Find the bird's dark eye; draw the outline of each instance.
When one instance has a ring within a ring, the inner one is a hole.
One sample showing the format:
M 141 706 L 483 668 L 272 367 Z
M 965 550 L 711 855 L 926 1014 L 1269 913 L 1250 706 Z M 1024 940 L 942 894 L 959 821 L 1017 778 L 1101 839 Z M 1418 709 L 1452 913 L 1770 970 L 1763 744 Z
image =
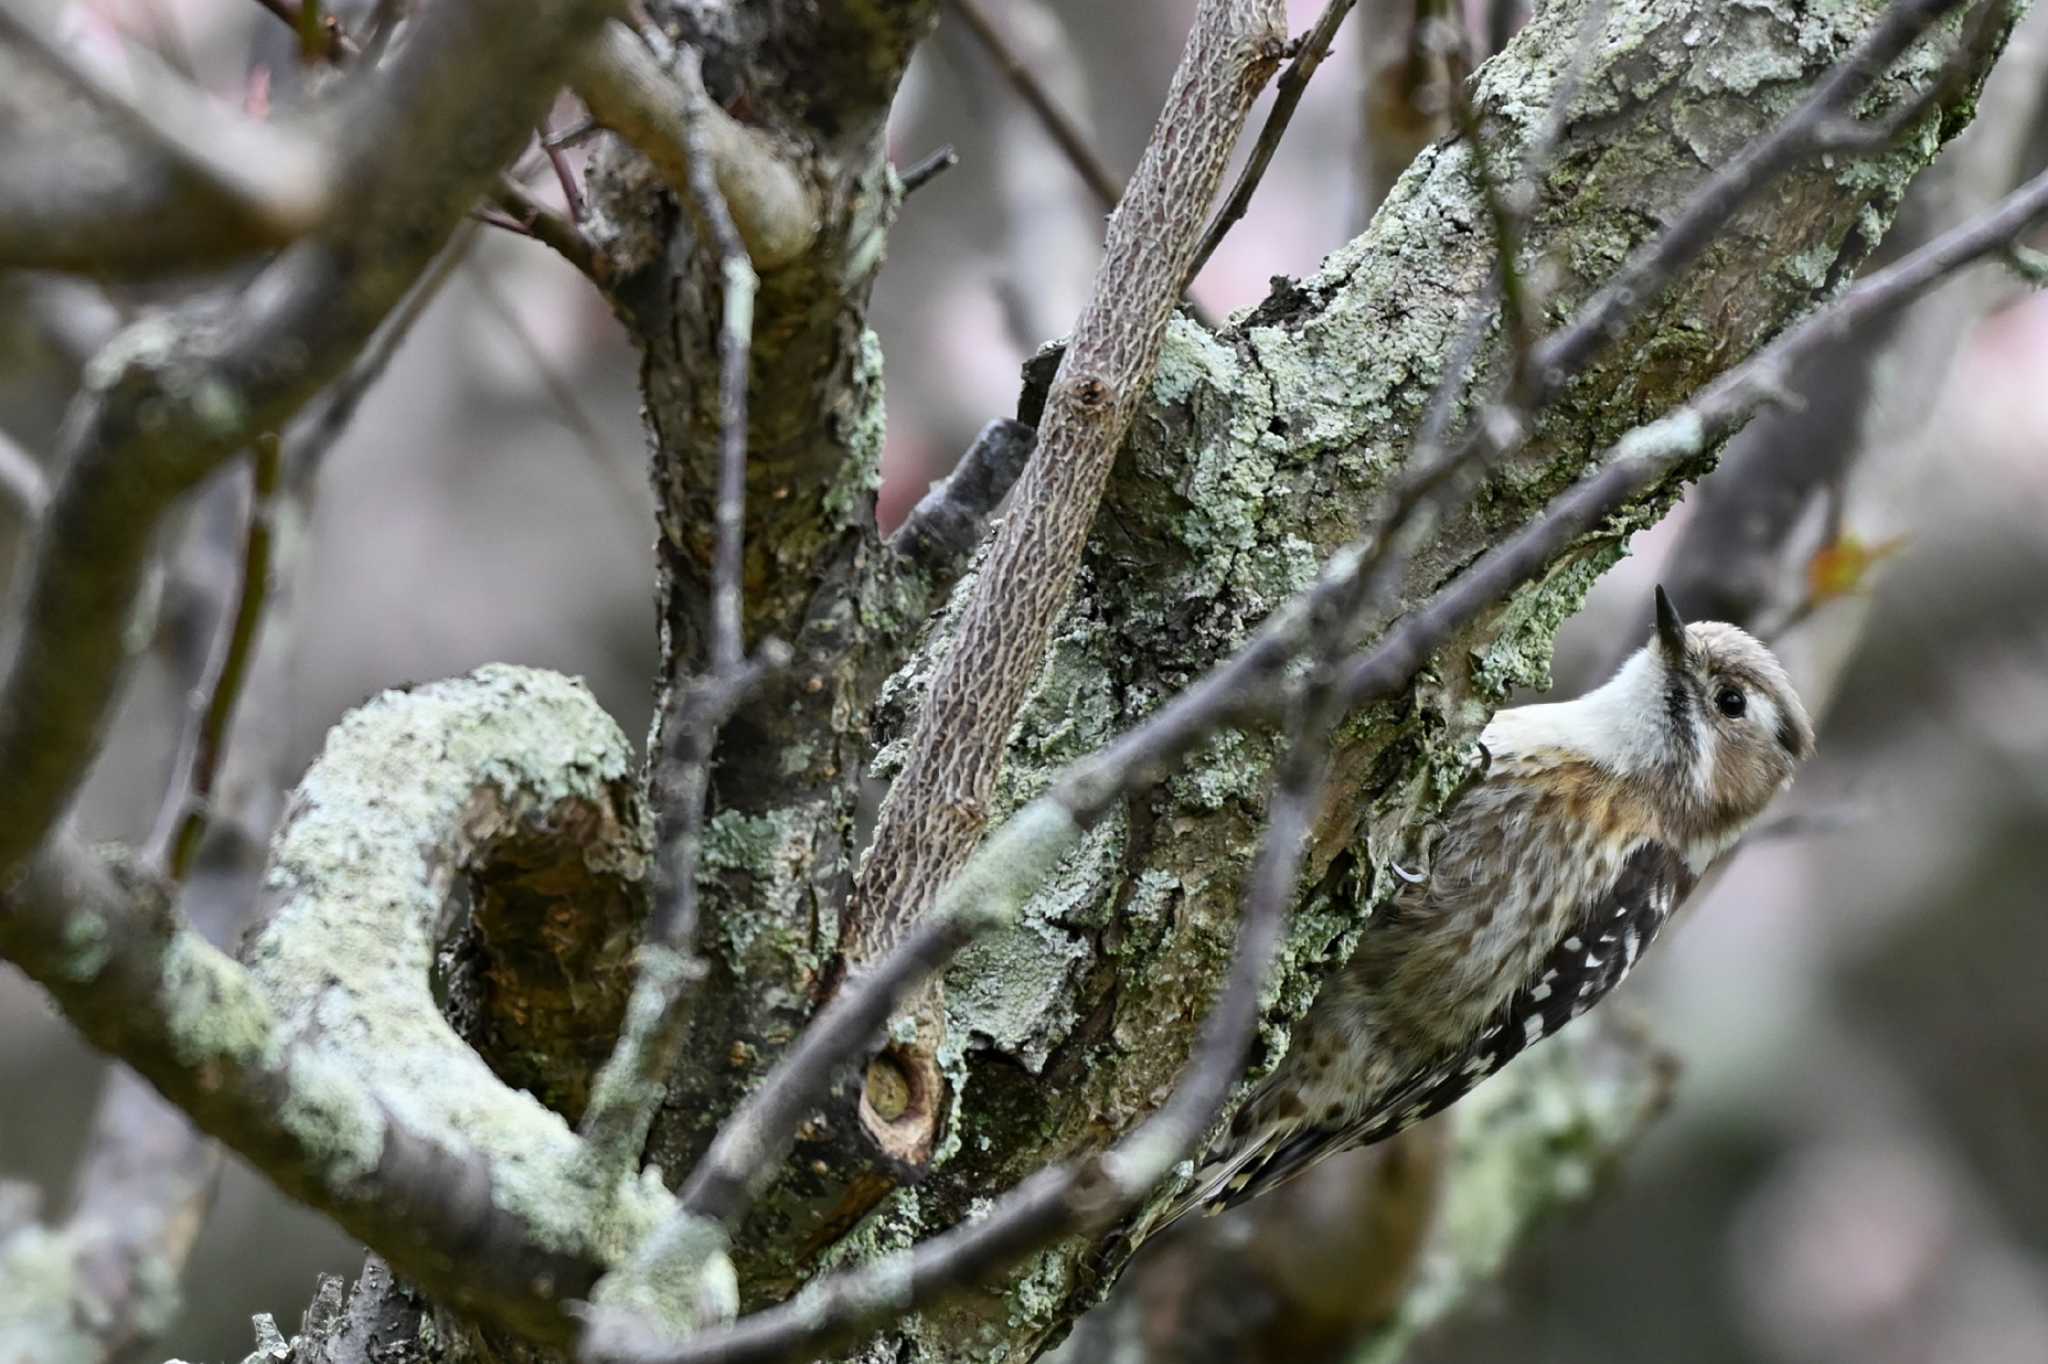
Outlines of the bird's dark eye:
M 1715 695 L 1715 704 L 1720 713 L 1731 718 L 1741 717 L 1746 712 L 1746 697 L 1742 691 L 1733 687 L 1723 687 Z

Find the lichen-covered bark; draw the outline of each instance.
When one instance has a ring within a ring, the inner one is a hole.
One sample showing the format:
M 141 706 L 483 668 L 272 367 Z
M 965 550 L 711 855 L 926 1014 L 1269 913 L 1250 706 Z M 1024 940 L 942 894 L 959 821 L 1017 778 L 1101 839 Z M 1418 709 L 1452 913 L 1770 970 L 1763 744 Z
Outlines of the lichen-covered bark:
M 634 1169 L 597 1169 L 560 1115 L 506 1084 L 453 1031 L 431 986 L 437 947 L 458 913 L 464 876 L 494 864 L 497 848 L 515 846 L 537 867 L 545 845 L 564 894 L 602 904 L 644 878 L 645 848 L 628 745 L 584 688 L 551 674 L 495 665 L 465 679 L 376 698 L 340 724 L 289 805 L 265 882 L 266 925 L 240 966 L 163 909 L 159 886 L 131 861 L 108 862 L 65 841 L 42 851 L 0 914 L 0 950 L 42 985 L 90 1040 L 128 1061 L 205 1131 L 241 1153 L 283 1189 L 380 1247 L 443 1303 L 480 1312 L 537 1339 L 567 1345 L 576 1327 L 563 1299 L 585 1297 L 600 1276 L 674 1210 L 669 1192 Z
M 892 573 L 872 519 L 884 425 L 881 349 L 866 326 L 867 303 L 901 191 L 886 154 L 885 113 L 911 47 L 937 17 L 931 0 L 880 0 L 856 5 L 773 4 L 717 12 L 688 3 L 652 7 L 702 48 L 709 92 L 782 147 L 819 207 L 818 228 L 802 257 L 761 271 L 751 353 L 744 626 L 750 644 L 773 634 L 795 646 L 796 666 L 764 687 L 726 725 L 715 756 L 700 883 L 703 901 L 701 950 L 711 973 L 694 991 L 686 1053 L 699 1060 L 676 1078 L 650 1153 L 665 1169 L 684 1172 L 747 1083 L 808 1019 L 837 934 L 836 908 L 850 882 L 866 750 L 866 711 L 877 685 L 900 660 L 929 601 L 917 577 Z M 690 217 L 664 196 L 648 168 L 625 158 L 600 167 L 591 183 L 600 236 L 615 274 L 611 294 L 643 351 L 642 378 L 661 528 L 656 564 L 664 646 L 656 714 L 666 716 L 680 680 L 701 663 L 707 628 L 716 461 L 718 273 Z M 802 79 L 772 79 L 763 73 L 802 70 Z M 650 744 L 658 751 L 666 732 L 660 718 Z
M 1363 236 L 1216 337 L 1177 322 L 1147 406 L 1118 462 L 1075 597 L 1007 756 L 995 817 L 1041 789 L 1051 772 L 1126 727 L 1228 650 L 1362 527 L 1403 455 L 1467 306 L 1484 292 L 1493 251 L 1466 146 L 1427 150 Z M 1089 832 L 1015 932 L 971 950 L 948 976 L 950 1073 L 956 1103 L 934 1175 L 894 1194 L 855 1229 L 832 1224 L 806 1172 L 854 1129 L 849 1087 L 823 1113 L 736 1246 L 749 1301 L 774 1300 L 812 1273 L 947 1226 L 1052 1157 L 1099 1144 L 1152 1108 L 1170 1086 L 1229 951 L 1239 879 L 1259 826 L 1270 743 L 1260 735 L 1229 734 L 1164 786 Z M 1672 212 L 1688 188 L 1795 104 L 1873 19 L 1876 3 L 1710 5 L 1701 0 L 1616 3 L 1540 195 L 1529 239 L 1555 279 L 1548 310 L 1559 320 Z M 1881 235 L 1908 180 L 1971 110 L 1965 91 L 1884 154 L 1796 171 L 1723 233 L 1701 263 L 1549 411 L 1534 439 L 1413 562 L 1406 597 L 1417 601 L 1586 470 L 1586 454 L 1668 407 L 1836 289 Z M 1271 1063 L 1320 980 L 1351 947 L 1404 829 L 1448 792 L 1487 713 L 1513 688 L 1545 681 L 1551 638 L 1594 579 L 1677 492 L 1667 486 L 1573 550 L 1435 663 L 1406 699 L 1360 716 L 1341 737 L 1333 795 L 1318 827 L 1311 875 L 1268 1006 L 1258 1066 Z M 714 820 L 710 874 L 723 899 L 710 949 L 721 971 L 796 1025 L 833 937 L 829 893 L 844 864 L 818 858 L 817 823 L 801 806 L 732 798 Z M 904 1358 L 1022 1358 L 1058 1333 L 1105 1281 L 1092 1246 L 1048 1250 L 1015 1280 L 909 1323 L 880 1350 Z M 1540 124 L 1569 57 L 1583 5 L 1552 4 L 1478 80 L 1478 104 L 1516 158 Z M 766 1031 L 695 1053 L 681 1089 L 685 1109 L 757 1076 L 779 1038 Z M 923 654 L 883 690 L 881 724 L 899 734 L 952 624 L 943 620 Z M 1879 87 L 1870 107 L 1890 107 L 1930 84 L 1937 55 L 1914 56 Z M 663 1167 L 687 1163 L 704 1115 L 672 1110 Z M 854 761 L 838 728 L 832 763 Z

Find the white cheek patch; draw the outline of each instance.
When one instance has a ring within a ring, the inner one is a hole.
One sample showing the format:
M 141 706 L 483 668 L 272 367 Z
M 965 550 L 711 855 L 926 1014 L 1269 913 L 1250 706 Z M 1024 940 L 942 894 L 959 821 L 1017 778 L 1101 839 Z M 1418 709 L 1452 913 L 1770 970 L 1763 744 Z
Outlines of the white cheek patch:
M 1752 692 L 1750 696 L 1749 714 L 1754 724 L 1766 735 L 1775 735 L 1781 721 L 1781 716 L 1778 706 L 1772 698 L 1761 692 Z
M 1697 719 L 1695 733 L 1701 733 L 1701 738 L 1694 755 L 1694 785 L 1697 795 L 1702 799 L 1709 797 L 1713 789 L 1719 736 L 1710 725 L 1703 733 L 1697 729 Z

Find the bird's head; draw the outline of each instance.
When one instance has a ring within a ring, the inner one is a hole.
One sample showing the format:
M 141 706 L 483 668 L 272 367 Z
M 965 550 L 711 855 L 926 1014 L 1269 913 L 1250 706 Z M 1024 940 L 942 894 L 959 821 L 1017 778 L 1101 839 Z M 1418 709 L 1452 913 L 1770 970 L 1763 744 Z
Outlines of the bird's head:
M 1720 622 L 1684 623 L 1661 586 L 1657 590 L 1653 640 L 1617 675 L 1616 684 L 1627 682 L 1646 712 L 1656 717 L 1642 775 L 1662 778 L 1674 800 L 1712 830 L 1736 831 L 1756 817 L 1814 751 L 1813 725 L 1782 664 L 1768 647 L 1737 626 Z

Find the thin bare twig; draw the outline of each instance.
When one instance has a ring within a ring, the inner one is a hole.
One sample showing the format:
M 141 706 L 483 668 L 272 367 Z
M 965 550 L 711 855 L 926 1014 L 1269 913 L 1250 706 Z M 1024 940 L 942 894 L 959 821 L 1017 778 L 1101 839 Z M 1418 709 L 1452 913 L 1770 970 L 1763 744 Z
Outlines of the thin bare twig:
M 156 345 L 126 352 L 121 384 L 82 395 L 67 426 L 63 470 L 21 594 L 20 629 L 0 696 L 0 807 L 0 878 L 17 870 L 53 825 L 91 759 L 126 663 L 122 627 L 141 591 L 157 518 L 174 499 L 315 397 L 351 359 L 461 221 L 473 201 L 530 132 L 556 70 L 601 18 L 588 7 L 549 3 L 520 5 L 523 23 L 479 23 L 471 6 L 424 7 L 412 40 L 369 77 L 359 115 L 335 133 L 341 182 L 367 186 L 344 220 L 270 261 L 246 289 L 196 299 L 193 307 L 150 324 Z M 218 385 L 236 401 L 197 408 L 164 398 L 165 392 L 190 393 L 194 384 Z M 410 139 L 406 176 L 372 175 L 396 142 Z M 462 79 L 449 80 L 450 48 L 461 55 Z M 358 269 L 366 254 L 378 254 L 379 269 Z M 138 406 L 162 419 L 138 425 Z M 293 363 L 279 364 L 280 347 L 293 347 Z
M 536 131 L 537 143 L 548 160 L 563 196 L 570 221 L 580 226 L 586 217 L 583 196 L 564 150 L 550 135 L 547 125 L 543 123 Z
M 930 154 L 909 166 L 898 174 L 903 194 L 907 197 L 941 174 L 957 165 L 959 160 L 958 154 L 951 144 L 944 144 Z
M 277 653 L 288 650 L 295 536 L 269 528 L 278 520 L 304 519 L 316 469 L 339 426 L 477 230 L 466 227 L 387 323 L 349 375 L 332 387 L 327 409 L 293 433 L 284 450 L 287 471 L 268 471 L 268 440 L 258 443 L 257 480 L 272 485 L 252 495 L 239 602 L 215 604 L 228 658 L 199 660 L 216 678 L 200 725 L 216 758 L 180 760 L 178 773 L 196 765 L 203 774 L 188 782 L 202 797 L 174 787 L 165 812 L 186 816 L 174 842 L 179 907 L 212 942 L 231 941 L 259 908 L 255 890 L 272 824 L 283 803 L 279 745 L 287 731 L 282 712 L 290 667 Z M 64 1231 L 79 1242 L 81 1270 L 95 1293 L 91 1332 L 115 1350 L 149 1334 L 162 1317 L 211 1199 L 221 1152 L 184 1113 L 129 1069 L 116 1065 L 107 1077 L 84 1162 L 75 1181 L 80 1200 Z M 230 697 L 239 697 L 232 750 L 226 748 Z M 207 873 L 197 874 L 193 853 L 206 847 Z M 260 642 L 252 624 L 261 613 Z
M 514 179 L 506 175 L 492 189 L 492 200 L 506 214 L 508 221 L 500 221 L 479 213 L 479 220 L 493 226 L 532 238 L 549 247 L 593 282 L 603 284 L 603 271 L 597 253 L 579 224 L 552 209 Z
M 543 124 L 537 141 L 557 174 L 570 213 L 567 217 L 554 211 L 510 175 L 502 176 L 492 190 L 491 200 L 505 216 L 500 217 L 481 207 L 473 212 L 473 221 L 545 244 L 593 282 L 603 285 L 600 259 L 581 227 L 583 208 L 581 197 L 559 148 L 562 144 L 549 137 Z M 300 0 L 256 0 L 264 8 L 292 27 L 301 36 L 303 52 L 342 67 L 366 55 L 332 15 L 321 16 L 319 31 L 327 36 L 319 48 L 304 45 L 308 34 L 306 16 L 309 12 Z M 369 55 L 374 59 L 388 41 L 395 19 L 380 8 L 380 19 Z
M 1011 46 L 999 26 L 978 0 L 952 0 L 952 6 L 998 69 L 1000 74 L 1030 109 L 1105 212 L 1114 210 L 1123 195 L 1123 183 L 1090 144 L 1087 135 L 1045 88 L 1036 75 Z
M 251 488 L 238 595 L 221 637 L 219 661 L 192 720 L 189 759 L 175 772 L 173 793 L 164 804 L 161 830 L 151 843 L 161 849 L 165 874 L 174 885 L 185 881 L 208 825 L 213 790 L 227 739 L 256 648 L 269 595 L 273 540 L 273 503 L 280 483 L 282 462 L 278 437 L 268 432 L 257 440 L 251 456 Z
M 689 166 L 691 201 L 718 262 L 724 292 L 719 342 L 720 453 L 709 627 L 704 669 L 680 687 L 675 711 L 666 727 L 670 746 L 657 777 L 657 867 L 654 902 L 625 1026 L 594 1087 L 581 1129 L 602 1162 L 623 1167 L 637 1160 L 680 1040 L 684 1000 L 698 970 L 694 955 L 699 909 L 698 872 L 713 750 L 724 723 L 763 681 L 787 665 L 791 653 L 780 641 L 766 640 L 751 658 L 746 654 L 742 620 L 743 563 L 748 435 L 748 385 L 756 278 L 744 241 L 721 191 L 700 108 L 691 119 Z M 705 104 L 695 51 L 684 52 L 684 86 Z
M 580 145 L 606 129 L 596 119 L 585 117 L 560 132 L 553 133 L 544 138 L 543 146 L 551 150 L 569 149 Z
M 1226 234 L 1242 219 L 1288 127 L 1309 82 L 1332 45 L 1355 0 L 1329 0 L 1324 10 L 1300 41 L 1297 50 L 1277 81 L 1275 100 L 1248 159 L 1222 208 L 1214 216 L 1184 277 L 1183 290 L 1190 288 Z

